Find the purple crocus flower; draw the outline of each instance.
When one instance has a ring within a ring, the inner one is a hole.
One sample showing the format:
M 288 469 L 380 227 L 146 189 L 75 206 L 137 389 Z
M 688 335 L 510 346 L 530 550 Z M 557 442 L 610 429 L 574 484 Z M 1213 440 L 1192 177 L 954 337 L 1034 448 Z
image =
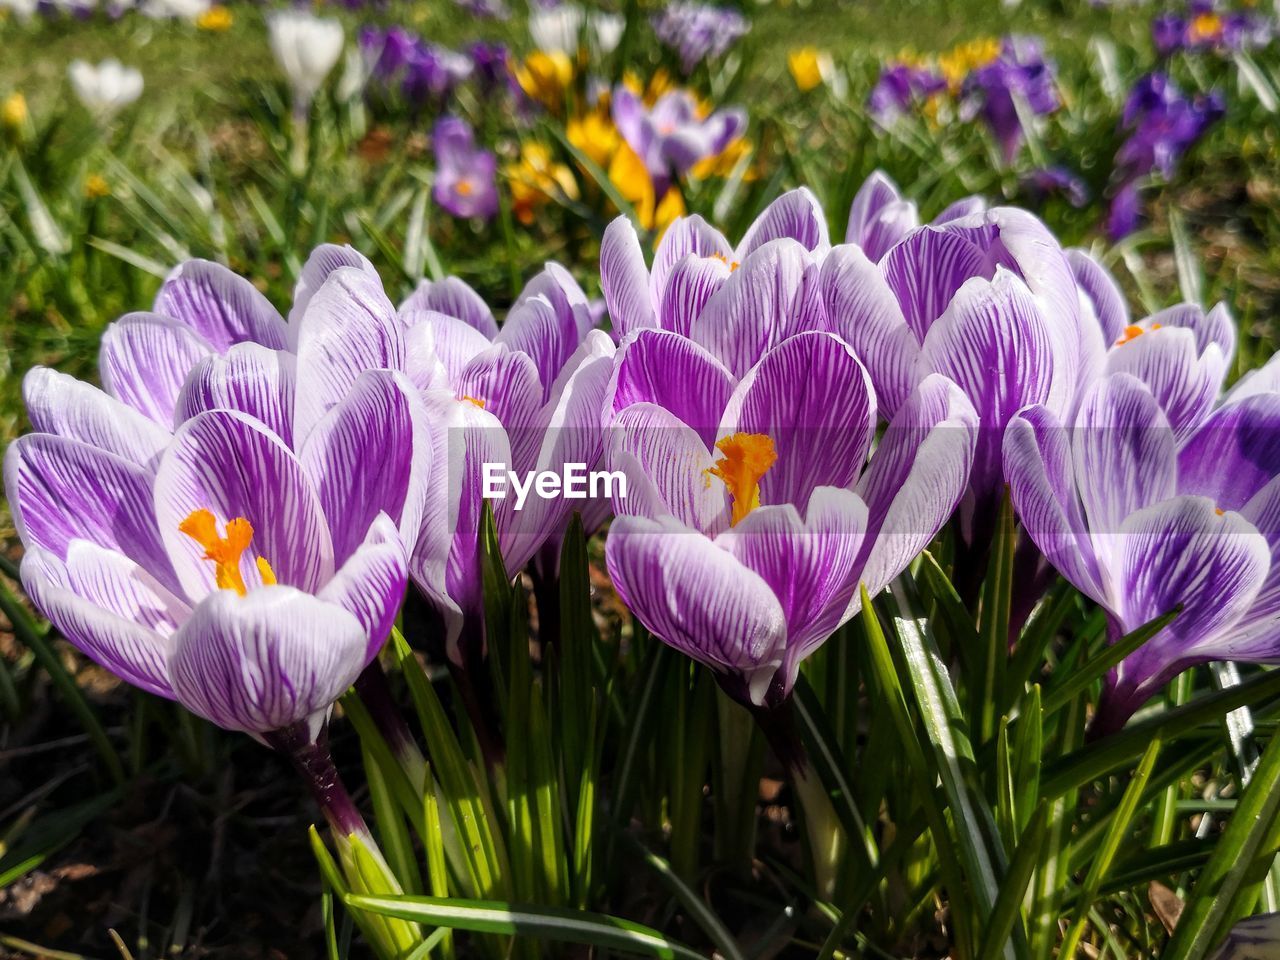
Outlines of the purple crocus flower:
M 477 18 L 487 19 L 506 20 L 510 18 L 511 12 L 505 0 L 454 0 L 456 6 L 463 11 Z
M 1280 658 L 1280 567 L 1272 563 L 1280 546 L 1280 395 L 1264 392 L 1219 407 L 1181 446 L 1157 396 L 1137 378 L 1121 372 L 1099 380 L 1085 395 L 1071 432 L 1054 413 L 1037 405 L 1021 412 L 1006 432 L 1005 457 L 1013 500 L 1028 534 L 1063 576 L 1107 611 L 1112 641 L 1182 604 L 1182 613 L 1109 675 L 1094 724 L 1096 734 L 1116 730 L 1172 677 L 1191 666 L 1211 660 L 1271 661 Z
M 398 611 L 407 579 L 406 553 L 395 524 L 381 509 L 376 495 L 350 509 L 352 491 L 392 491 L 389 500 L 418 496 L 409 487 L 410 465 L 398 464 L 385 476 L 384 442 L 411 450 L 408 398 L 392 374 L 367 373 L 356 391 L 314 430 L 297 454 L 265 424 L 237 411 L 209 410 L 190 418 L 144 467 L 108 450 L 134 438 L 127 422 L 109 437 L 116 406 L 95 402 L 81 389 L 37 372 L 42 386 L 78 396 L 79 408 L 64 413 L 63 434 L 37 432 L 15 440 L 5 455 L 6 490 L 26 551 L 22 565 L 23 586 L 33 601 L 83 653 L 137 687 L 173 699 L 222 727 L 262 736 L 305 724 L 313 738 L 332 704 L 376 655 Z M 78 438 L 96 433 L 102 447 Z
M 669 4 L 652 18 L 652 26 L 660 42 L 679 56 L 682 70 L 686 75 L 692 73 L 701 63 L 719 59 L 750 30 L 750 24 L 742 14 L 735 9 L 683 0 Z
M 832 248 L 822 267 L 818 290 L 829 328 L 844 337 L 865 361 L 883 410 L 892 415 L 917 384 L 938 372 L 953 380 L 972 402 L 982 423 L 968 498 L 961 513 L 961 528 L 969 542 L 980 541 L 994 514 L 1003 479 L 1000 451 L 1004 427 L 1017 411 L 1028 404 L 1043 403 L 1064 417 L 1073 407 L 1080 390 L 1099 373 L 1103 360 L 1102 333 L 1081 311 L 1079 293 L 1066 256 L 1044 225 L 1024 210 L 996 208 L 917 228 L 894 246 L 876 263 L 852 243 Z
M 746 706 L 776 708 L 790 693 L 801 662 L 859 608 L 858 583 L 877 593 L 936 535 L 964 490 L 974 447 L 977 417 L 964 395 L 943 377 L 928 378 L 903 404 L 864 470 L 878 421 L 875 398 L 867 372 L 847 344 L 830 333 L 804 332 L 773 347 L 734 385 L 728 370 L 698 344 L 672 331 L 644 329 L 623 349 L 614 393 L 629 397 L 610 427 L 610 466 L 628 476 L 627 497 L 618 499 L 606 547 L 607 570 L 622 599 L 652 634 L 712 669 L 723 688 Z M 652 364 L 627 364 L 640 353 L 653 353 L 676 367 L 684 392 L 660 390 L 633 372 Z
M 1200 427 L 1217 403 L 1236 348 L 1236 325 L 1225 304 L 1219 304 L 1207 313 L 1194 303 L 1169 307 L 1141 320 L 1131 321 L 1124 297 L 1111 274 L 1084 251 L 1074 250 L 1067 252 L 1080 289 L 1082 306 L 1095 317 L 1107 346 L 1104 373 L 1128 373 L 1141 380 L 1156 397 L 1179 444 Z
M 1024 132 L 1018 112 L 1019 101 L 1035 116 L 1051 113 L 1061 105 L 1056 85 L 1056 68 L 1053 62 L 1045 59 L 1040 41 L 1029 37 L 1008 37 L 1003 40 L 1001 53 L 994 61 L 973 70 L 966 78 L 963 95 L 972 110 L 980 112 L 999 144 L 1006 162 L 1012 164 L 1022 143 Z
M 1114 242 L 1135 229 L 1140 215 L 1139 181 L 1151 173 L 1158 173 L 1165 179 L 1172 178 L 1182 157 L 1225 113 L 1225 102 L 1218 92 L 1186 98 L 1166 73 L 1156 71 L 1143 76 L 1134 86 L 1125 102 L 1121 126 L 1129 135 L 1118 151 L 1114 163 L 1115 186 L 1107 231 Z
M 476 147 L 472 127 L 458 117 L 446 116 L 437 121 L 433 130 L 433 142 L 437 164 L 433 193 L 436 203 L 453 216 L 461 218 L 479 217 L 489 221 L 498 211 L 495 155 L 490 151 Z
M 699 161 L 720 154 L 746 127 L 746 111 L 736 107 L 723 108 L 704 116 L 692 94 L 685 90 L 673 90 L 661 95 L 650 109 L 639 96 L 622 84 L 613 89 L 612 113 L 615 124 L 627 143 L 643 161 L 653 183 L 655 196 L 664 197 L 673 179 L 682 176 Z
M 1120 126 L 1130 134 L 1117 153 L 1115 164 L 1120 180 L 1124 182 L 1157 171 L 1166 179 L 1172 177 L 1181 158 L 1225 112 L 1225 102 L 1218 92 L 1187 98 L 1168 75 L 1158 71 L 1147 74 L 1137 82 L 1126 100 Z
M 1178 14 L 1170 12 L 1162 12 L 1154 17 L 1151 24 L 1152 38 L 1155 49 L 1159 56 L 1166 57 L 1185 48 L 1187 23 L 1186 19 Z
M 872 116 L 883 124 L 889 124 L 918 104 L 945 90 L 947 86 L 946 81 L 941 75 L 927 68 L 899 62 L 884 67 L 869 95 L 867 106 Z
M 533 471 L 565 472 L 567 463 L 595 470 L 602 454 L 601 409 L 612 366 L 613 344 L 606 334 L 591 330 L 592 316 L 585 294 L 564 268 L 550 263 L 527 284 L 500 327 L 482 298 L 458 278 L 424 282 L 396 311 L 382 296 L 371 264 L 348 247 L 318 247 L 304 269 L 300 287 L 324 289 L 341 275 L 353 292 L 353 306 L 298 342 L 299 407 L 315 414 L 344 393 L 362 370 L 378 367 L 404 371 L 427 408 L 436 445 L 432 460 L 440 480 L 431 485 L 409 563 L 410 575 L 441 618 L 450 657 L 459 665 L 484 649 L 477 536 L 489 471 L 506 480 L 509 469 L 523 481 Z M 576 507 L 590 526 L 603 520 L 600 503 L 532 495 L 519 506 L 508 482 L 505 497 L 492 501 L 500 545 L 508 571 L 518 572 L 549 543 L 559 543 Z M 316 308 L 304 300 L 303 309 L 308 320 Z
M 845 238 L 846 243 L 859 245 L 870 260 L 878 262 L 892 247 L 921 225 L 916 203 L 903 197 L 894 181 L 881 171 L 876 170 L 866 179 L 857 192 L 851 205 Z M 944 209 L 933 221 L 935 226 L 985 211 L 986 203 L 981 197 L 971 196 L 954 202 Z
M 658 245 L 651 266 L 647 266 L 634 225 L 625 217 L 616 218 L 605 231 L 600 254 L 601 285 L 615 335 L 622 340 L 645 328 L 662 328 L 704 340 L 706 348 L 723 352 L 722 359 L 739 376 L 783 336 L 806 329 L 816 329 L 816 272 L 830 247 L 825 216 L 815 196 L 802 187 L 779 197 L 758 216 L 736 247 L 698 215 L 678 218 L 668 227 Z

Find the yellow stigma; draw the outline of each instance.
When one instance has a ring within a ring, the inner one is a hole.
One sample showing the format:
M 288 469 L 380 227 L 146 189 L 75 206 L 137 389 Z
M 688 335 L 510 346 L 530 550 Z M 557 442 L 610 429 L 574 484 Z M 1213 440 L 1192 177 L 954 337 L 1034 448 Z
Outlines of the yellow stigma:
M 762 434 L 737 433 L 717 441 L 716 447 L 723 454 L 706 473 L 722 479 L 732 499 L 731 524 L 735 526 L 752 510 L 760 505 L 759 481 L 777 460 L 777 454 L 773 442 L 769 436 Z
M 480 409 L 485 409 L 487 403 L 483 400 L 469 395 L 465 395 L 460 398 L 463 402 L 469 403 Z
M 718 253 L 714 253 L 710 255 L 710 259 L 715 259 L 729 266 L 730 272 L 736 271 L 740 265 L 740 261 L 729 261 L 725 255 Z
M 475 188 L 471 180 L 465 178 L 458 181 L 455 188 L 457 194 L 464 197 L 474 194 Z
M 198 16 L 195 22 L 198 29 L 214 32 L 222 32 L 228 30 L 234 22 L 234 16 L 227 7 L 220 5 L 215 5 L 210 7 Z
M 249 521 L 241 516 L 227 521 L 224 535 L 219 535 L 215 516 L 208 509 L 196 509 L 179 526 L 179 531 L 192 538 L 206 550 L 204 558 L 216 563 L 216 584 L 219 589 L 231 589 L 241 596 L 246 595 L 247 589 L 240 571 L 240 557 L 248 547 L 253 537 L 253 528 Z M 256 563 L 263 585 L 275 585 L 277 581 L 273 571 L 266 559 L 258 556 Z
M 1194 43 L 1209 41 L 1215 41 L 1221 36 L 1224 26 L 1222 18 L 1217 14 L 1210 12 L 1206 12 L 1198 15 L 1192 19 L 1188 32 L 1190 41 Z
M 1120 346 L 1130 342 L 1146 332 L 1161 329 L 1163 325 L 1159 323 L 1153 323 L 1148 329 L 1136 324 L 1131 324 L 1126 326 L 1120 338 L 1115 342 L 1115 346 Z

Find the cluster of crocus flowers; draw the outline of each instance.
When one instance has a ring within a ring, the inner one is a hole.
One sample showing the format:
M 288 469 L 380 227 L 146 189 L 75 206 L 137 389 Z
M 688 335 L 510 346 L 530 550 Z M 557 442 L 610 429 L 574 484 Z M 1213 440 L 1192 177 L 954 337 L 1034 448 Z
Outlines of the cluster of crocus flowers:
M 734 9 L 696 2 L 696 0 L 679 0 L 668 4 L 652 18 L 652 27 L 659 41 L 677 55 L 682 72 L 687 76 L 702 64 L 720 60 L 750 29 L 750 24 L 740 12 Z
M 1275 38 L 1275 24 L 1273 20 L 1254 10 L 1220 10 L 1216 4 L 1207 0 L 1196 0 L 1183 12 L 1166 11 L 1153 18 L 1151 25 L 1152 39 L 1158 55 L 1165 57 L 1181 52 L 1194 53 L 1206 52 L 1229 53 L 1262 48 Z
M 387 92 L 397 92 L 411 105 L 418 108 L 442 102 L 455 88 L 472 74 L 475 64 L 473 58 L 465 54 L 425 40 L 414 32 L 398 26 L 386 29 L 366 28 L 359 34 L 359 45 L 370 79 L 377 89 Z
M 1140 188 L 1145 178 L 1156 172 L 1166 180 L 1172 177 L 1183 157 L 1225 113 L 1225 102 L 1218 92 L 1186 96 L 1166 73 L 1155 71 L 1136 81 L 1126 100 L 1121 120 L 1122 130 L 1128 135 L 1115 156 L 1107 230 L 1112 240 L 1119 240 L 1137 228 L 1141 215 Z
M 963 82 L 962 96 L 968 109 L 979 113 L 987 124 L 996 140 L 1006 163 L 1013 163 L 1025 136 L 1019 106 L 1024 105 L 1029 116 L 1041 116 L 1057 110 L 1060 104 L 1056 83 L 1056 67 L 1044 57 L 1042 45 L 1036 38 L 1020 36 L 1004 37 L 997 56 L 969 71 Z

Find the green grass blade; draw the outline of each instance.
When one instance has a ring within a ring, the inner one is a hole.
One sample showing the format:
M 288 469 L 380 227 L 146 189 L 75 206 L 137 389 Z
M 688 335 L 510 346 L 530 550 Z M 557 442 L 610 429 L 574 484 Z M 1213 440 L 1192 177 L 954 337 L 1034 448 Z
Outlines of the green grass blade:
M 555 908 L 519 905 L 496 901 L 353 895 L 344 898 L 350 908 L 405 920 L 478 932 L 545 939 L 557 942 L 576 943 L 668 960 L 706 960 L 699 953 L 666 937 L 656 930 L 634 922 L 603 914 Z
M 1020 908 L 1040 857 L 1048 822 L 1048 804 L 1042 802 L 1036 809 L 1017 844 L 1016 851 L 1001 884 L 979 955 L 979 960 L 998 960 L 1011 940 L 1015 925 L 1019 923 Z

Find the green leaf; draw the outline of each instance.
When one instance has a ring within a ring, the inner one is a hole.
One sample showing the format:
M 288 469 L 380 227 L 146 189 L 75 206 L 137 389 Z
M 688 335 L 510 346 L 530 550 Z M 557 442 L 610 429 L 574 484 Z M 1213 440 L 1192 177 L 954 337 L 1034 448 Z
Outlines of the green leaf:
M 727 960 L 747 960 L 730 932 L 716 914 L 699 894 L 682 881 L 666 860 L 650 850 L 629 834 L 624 833 L 623 837 L 648 866 L 654 870 L 663 882 L 672 892 L 688 913 L 693 922 L 697 924 Z
M 494 831 L 494 821 L 477 773 L 468 763 L 447 716 L 429 679 L 399 630 L 392 628 L 392 652 L 406 680 L 418 717 L 431 763 L 442 789 L 444 802 L 460 838 L 474 890 L 483 893 L 505 892 L 509 869 L 501 839 Z
M 1054 713 L 1100 678 L 1153 637 L 1177 617 L 1183 608 L 1179 605 L 1172 610 L 1146 623 L 1107 647 L 1096 657 L 1066 673 L 1066 679 L 1060 684 L 1055 684 L 1045 697 L 1043 710 L 1046 715 Z
M 1162 955 L 1163 960 L 1202 960 L 1225 934 L 1224 923 L 1232 918 L 1234 900 L 1256 860 L 1276 852 L 1263 846 L 1269 840 L 1274 841 L 1273 830 L 1280 807 L 1280 737 L 1273 736 L 1260 761 L 1209 861 L 1201 872 L 1182 913 L 1169 945 Z
M 1042 802 L 1036 809 L 1019 841 L 1012 861 L 1003 879 L 984 937 L 978 960 L 998 960 L 1004 951 L 1019 920 L 1020 908 L 1041 854 L 1048 821 L 1048 803 Z
M 1092 860 L 1078 899 L 1074 918 L 1059 954 L 1064 957 L 1074 956 L 1094 902 L 1122 843 L 1126 838 L 1131 823 L 1138 809 L 1141 796 L 1162 748 L 1162 742 L 1155 738 L 1148 746 L 1127 787 L 1119 807 L 1110 817 L 1107 832 L 1099 851 Z
M 938 774 L 936 767 L 927 761 L 908 708 L 886 637 L 864 585 L 861 589 L 861 611 L 871 667 L 879 683 L 881 701 L 887 708 L 897 731 L 906 766 L 916 780 L 926 818 L 937 849 L 940 873 L 950 901 L 956 926 L 956 948 L 959 958 L 971 956 L 973 908 L 969 901 L 969 889 L 964 879 L 963 860 L 935 794 L 935 785 Z M 993 896 L 981 916 L 986 916 L 993 901 Z
M 1006 487 L 1000 504 L 987 573 L 984 581 L 979 629 L 979 648 L 983 654 L 979 682 L 970 684 L 970 707 L 968 715 L 975 728 L 975 742 L 981 745 L 991 740 L 995 733 L 999 702 L 1004 691 L 1009 655 L 1009 628 L 1011 612 L 1014 556 L 1016 544 L 1012 504 Z
M 826 790 L 834 809 L 851 841 L 852 854 L 859 860 L 859 869 L 865 873 L 874 869 L 879 859 L 873 836 L 863 820 L 852 785 L 845 772 L 854 767 L 845 757 L 831 729 L 820 703 L 806 677 L 800 675 L 793 690 L 795 713 L 809 760 Z
M 669 960 L 706 960 L 700 954 L 667 938 L 657 931 L 637 923 L 604 914 L 493 901 L 401 896 L 366 896 L 353 894 L 343 898 L 351 909 L 423 923 L 479 932 L 545 939 L 557 942 L 577 943 Z
M 1237 687 L 1196 698 L 1184 706 L 1167 711 L 1150 719 L 1138 722 L 1051 763 L 1042 778 L 1041 795 L 1047 798 L 1060 796 L 1115 769 L 1128 765 L 1144 752 L 1151 740 L 1157 738 L 1171 743 L 1203 724 L 1219 722 L 1226 713 L 1243 705 L 1259 706 L 1280 694 L 1280 670 L 1263 670 Z

